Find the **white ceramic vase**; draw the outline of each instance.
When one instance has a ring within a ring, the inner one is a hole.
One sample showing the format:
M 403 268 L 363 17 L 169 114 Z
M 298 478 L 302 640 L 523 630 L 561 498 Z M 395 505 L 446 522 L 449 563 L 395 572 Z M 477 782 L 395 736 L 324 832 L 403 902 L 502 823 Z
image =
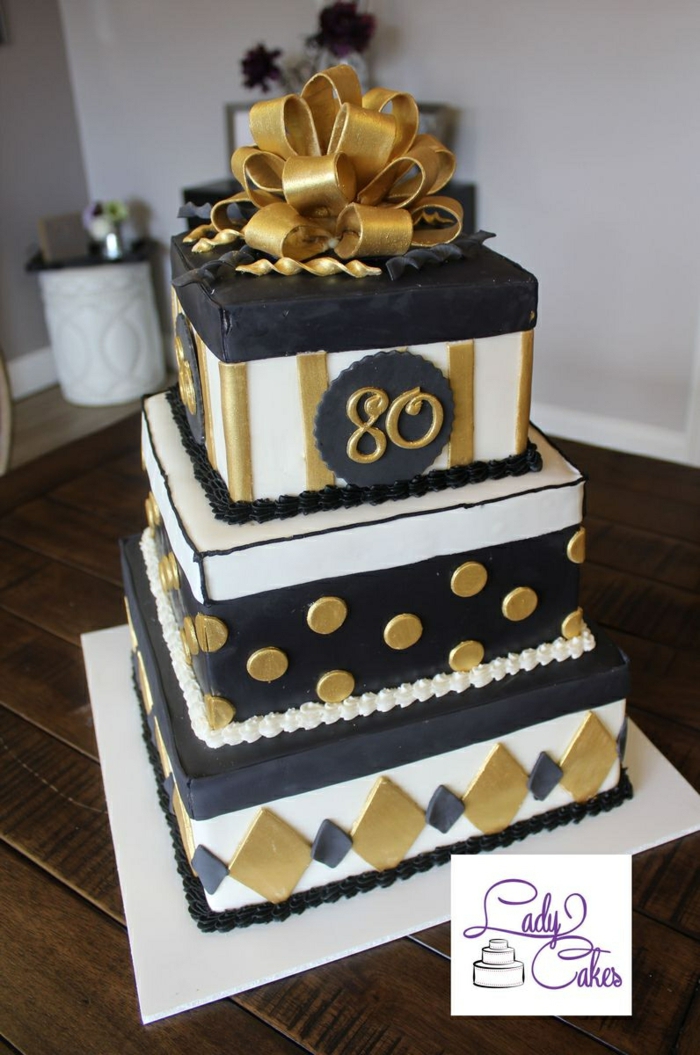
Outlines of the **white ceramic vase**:
M 39 275 L 48 331 L 63 395 L 71 403 L 94 406 L 126 402 L 162 387 L 165 378 L 162 341 L 158 323 L 148 262 L 142 261 L 40 271 Z

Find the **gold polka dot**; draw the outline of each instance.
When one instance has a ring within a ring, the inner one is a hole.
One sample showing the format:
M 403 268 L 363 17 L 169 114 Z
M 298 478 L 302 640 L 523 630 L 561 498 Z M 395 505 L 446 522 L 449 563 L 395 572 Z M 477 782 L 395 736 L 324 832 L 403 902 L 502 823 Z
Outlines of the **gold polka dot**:
M 423 631 L 422 621 L 415 615 L 410 613 L 402 613 L 392 618 L 385 626 L 383 635 L 385 643 L 391 648 L 397 650 L 403 650 L 412 646 L 421 638 Z
M 586 540 L 586 529 L 582 527 L 571 537 L 567 545 L 567 558 L 574 563 L 580 564 L 584 562 L 585 558 Z
M 180 586 L 180 582 L 179 567 L 174 553 L 170 552 L 166 558 L 168 570 L 168 579 L 170 584 L 170 588 L 174 590 L 179 590 Z
M 228 700 L 222 697 L 209 694 L 204 694 L 204 701 L 208 723 L 212 729 L 220 729 L 226 727 L 234 718 L 236 710 L 233 704 Z
M 341 670 L 335 670 L 324 673 L 318 680 L 316 690 L 319 697 L 324 703 L 340 703 L 353 693 L 355 685 L 355 679 L 349 672 Z
M 193 656 L 198 654 L 200 650 L 199 644 L 197 638 L 194 620 L 189 616 L 185 616 L 183 623 L 183 631 L 191 655 Z
M 307 623 L 310 629 L 316 633 L 324 635 L 330 634 L 337 630 L 344 622 L 347 616 L 348 609 L 346 604 L 341 598 L 332 596 L 325 596 L 316 600 L 309 608 L 307 614 Z
M 537 608 L 538 598 L 534 590 L 529 587 L 520 586 L 511 591 L 504 599 L 502 603 L 502 611 L 504 616 L 511 621 L 520 621 L 529 617 Z
M 153 530 L 161 524 L 161 515 L 157 503 L 153 494 L 150 492 L 145 501 L 145 509 L 148 526 Z
M 165 592 L 175 589 L 179 589 L 180 585 L 179 569 L 174 554 L 171 552 L 162 557 L 158 564 L 160 582 L 162 587 Z
M 583 630 L 583 613 L 580 607 L 568 615 L 564 619 L 561 626 L 561 632 L 563 637 L 567 639 L 571 639 L 580 635 Z
M 452 592 L 461 597 L 471 597 L 481 592 L 487 582 L 488 576 L 486 568 L 478 562 L 466 562 L 456 569 L 451 578 L 451 586 Z
M 180 628 L 180 637 L 185 659 L 188 665 L 192 666 L 192 658 L 186 634 L 185 633 L 184 628 Z
M 168 592 L 170 588 L 169 566 L 168 565 L 167 557 L 163 557 L 159 562 L 158 567 L 159 576 L 161 585 L 164 592 Z
M 286 671 L 288 667 L 288 660 L 286 654 L 278 648 L 270 646 L 258 650 L 249 656 L 246 667 L 249 675 L 257 681 L 271 682 L 281 677 Z
M 228 638 L 228 627 L 224 622 L 216 617 L 205 615 L 200 612 L 195 616 L 195 631 L 200 648 L 205 652 L 212 653 L 217 651 L 224 646 Z
M 180 335 L 176 333 L 174 339 L 174 344 L 176 356 L 178 367 L 185 359 L 185 354 L 183 344 Z
M 449 654 L 449 664 L 452 670 L 463 672 L 469 671 L 481 663 L 484 655 L 484 647 L 480 642 L 473 640 L 466 640 L 454 647 Z

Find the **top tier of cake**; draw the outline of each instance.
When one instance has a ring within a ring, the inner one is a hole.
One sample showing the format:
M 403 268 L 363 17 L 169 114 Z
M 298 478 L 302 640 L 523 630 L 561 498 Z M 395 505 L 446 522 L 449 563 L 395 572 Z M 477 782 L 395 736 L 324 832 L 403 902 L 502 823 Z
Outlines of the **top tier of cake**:
M 225 482 L 230 499 L 237 504 L 350 487 L 363 489 L 371 502 L 384 489 L 429 473 L 446 474 L 477 462 L 505 462 L 504 474 L 535 467 L 527 443 L 532 367 L 532 332 L 536 321 L 537 281 L 530 273 L 481 245 L 471 246 L 464 258 L 415 270 L 409 267 L 395 282 L 386 274 L 357 281 L 343 275 L 250 276 L 221 264 L 219 251 L 196 255 L 181 235 L 173 241 L 174 310 L 181 390 L 193 439 Z

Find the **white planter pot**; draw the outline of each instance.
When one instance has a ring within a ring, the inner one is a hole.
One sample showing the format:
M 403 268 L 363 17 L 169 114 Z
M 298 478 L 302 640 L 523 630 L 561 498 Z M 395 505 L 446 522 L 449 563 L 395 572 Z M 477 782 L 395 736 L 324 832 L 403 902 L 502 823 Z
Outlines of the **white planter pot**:
M 67 401 L 81 405 L 108 405 L 126 402 L 162 387 L 164 380 L 163 348 L 155 307 L 148 263 L 144 261 L 40 271 L 39 276 L 47 324 L 61 389 Z

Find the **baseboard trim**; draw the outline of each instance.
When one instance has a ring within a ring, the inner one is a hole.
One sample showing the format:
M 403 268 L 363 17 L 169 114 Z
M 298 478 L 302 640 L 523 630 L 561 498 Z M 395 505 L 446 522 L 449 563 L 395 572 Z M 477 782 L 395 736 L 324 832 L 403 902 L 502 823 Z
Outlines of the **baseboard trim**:
M 10 360 L 6 363 L 13 400 L 19 400 L 59 383 L 51 348 L 47 346 L 28 353 L 20 357 Z
M 531 416 L 533 421 L 546 432 L 557 436 L 629 453 L 647 456 L 691 465 L 687 433 L 651 425 L 584 412 L 543 403 L 533 403 Z

